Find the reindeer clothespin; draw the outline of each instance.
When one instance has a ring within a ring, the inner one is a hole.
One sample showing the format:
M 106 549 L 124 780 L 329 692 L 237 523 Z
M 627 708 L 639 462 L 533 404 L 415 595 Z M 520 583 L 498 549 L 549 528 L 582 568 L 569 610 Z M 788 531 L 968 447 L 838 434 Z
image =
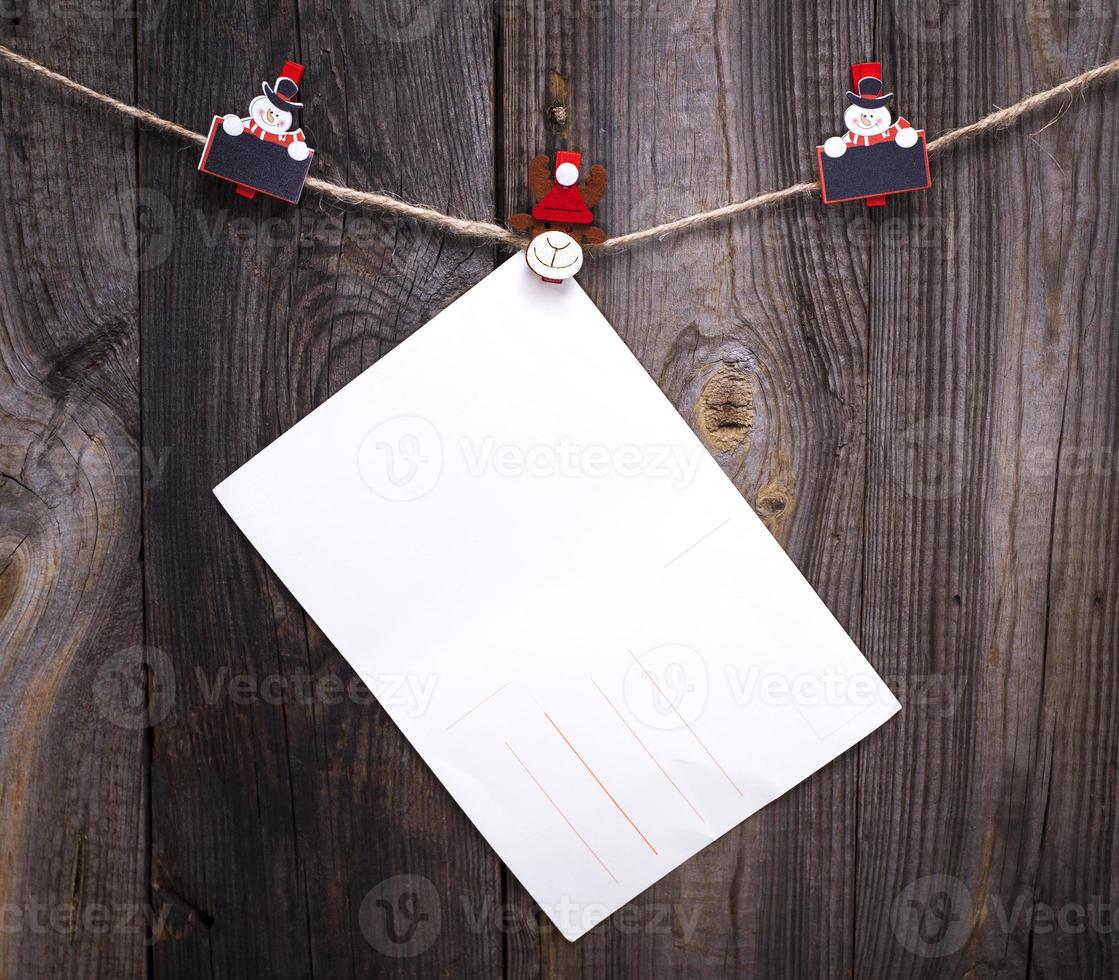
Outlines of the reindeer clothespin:
M 548 155 L 539 155 L 530 162 L 528 183 L 535 203 L 531 213 L 514 214 L 509 220 L 513 229 L 532 232 L 532 239 L 526 249 L 526 260 L 530 268 L 546 282 L 559 283 L 574 276 L 581 268 L 583 261 L 582 243 L 600 244 L 606 240 L 606 232 L 594 226 L 591 210 L 602 199 L 607 183 L 607 171 L 600 165 L 591 166 L 584 185 L 579 186 L 581 153 L 569 151 L 558 151 L 553 172 Z
M 885 92 L 880 63 L 868 62 L 851 65 L 853 90 L 846 93 L 849 105 L 844 114 L 846 134 L 829 138 L 816 149 L 823 199 L 826 204 L 863 199 L 869 207 L 886 205 L 888 195 L 928 188 L 931 184 L 924 131 L 913 128 L 907 120 L 900 116 L 892 122 L 888 105 L 894 94 Z

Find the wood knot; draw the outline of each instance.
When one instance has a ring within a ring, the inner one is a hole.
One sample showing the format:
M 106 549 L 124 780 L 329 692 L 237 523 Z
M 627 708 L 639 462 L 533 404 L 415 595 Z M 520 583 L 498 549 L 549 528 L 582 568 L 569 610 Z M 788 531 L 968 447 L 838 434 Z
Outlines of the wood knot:
M 784 495 L 771 492 L 769 495 L 758 498 L 758 512 L 764 517 L 777 517 L 783 513 L 788 503 L 787 499 Z
M 546 112 L 547 117 L 550 123 L 559 130 L 565 130 L 570 120 L 570 89 L 567 77 L 559 72 L 552 70 L 549 74 L 550 105 Z
M 780 481 L 773 481 L 762 488 L 756 499 L 755 510 L 772 534 L 776 537 L 789 519 L 793 510 L 794 496 L 790 487 Z
M 739 368 L 723 366 L 712 375 L 701 390 L 696 406 L 696 414 L 701 436 L 713 451 L 726 453 L 737 449 L 751 438 L 755 414 L 752 382 L 750 376 Z

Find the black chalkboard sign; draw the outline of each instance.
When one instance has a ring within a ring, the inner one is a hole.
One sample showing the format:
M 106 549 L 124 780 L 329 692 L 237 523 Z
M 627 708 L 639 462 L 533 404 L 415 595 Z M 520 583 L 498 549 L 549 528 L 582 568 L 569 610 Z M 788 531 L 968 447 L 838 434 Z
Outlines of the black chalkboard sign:
M 297 161 L 290 156 L 285 146 L 262 140 L 248 133 L 237 136 L 230 135 L 223 130 L 221 117 L 215 117 L 199 170 L 232 182 L 240 186 L 294 203 L 298 203 L 314 155 L 312 150 L 305 160 Z
M 886 141 L 868 146 L 850 146 L 842 156 L 835 158 L 827 156 L 821 147 L 816 148 L 824 203 L 828 204 L 899 193 L 927 189 L 931 184 L 924 131 L 918 131 L 918 143 L 905 149 L 893 141 Z

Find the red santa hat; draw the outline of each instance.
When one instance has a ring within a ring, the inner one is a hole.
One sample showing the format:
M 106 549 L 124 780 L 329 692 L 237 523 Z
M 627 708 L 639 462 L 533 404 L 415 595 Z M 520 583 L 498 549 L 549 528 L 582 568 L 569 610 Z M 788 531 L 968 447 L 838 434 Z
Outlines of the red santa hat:
M 535 220 L 552 221 L 575 224 L 590 224 L 593 220 L 593 216 L 586 204 L 581 192 L 577 186 L 581 161 L 581 154 L 573 151 L 558 151 L 555 157 L 555 181 L 542 200 L 533 207 L 532 215 Z

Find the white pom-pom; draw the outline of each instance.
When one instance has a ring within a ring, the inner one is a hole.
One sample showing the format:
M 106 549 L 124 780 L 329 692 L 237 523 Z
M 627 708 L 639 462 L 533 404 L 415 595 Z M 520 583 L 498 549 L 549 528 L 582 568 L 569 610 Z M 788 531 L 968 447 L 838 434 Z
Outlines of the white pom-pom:
M 573 163 L 565 162 L 556 167 L 556 182 L 563 186 L 570 186 L 575 184 L 579 178 L 579 170 Z
M 896 137 L 896 141 L 898 145 L 904 148 L 908 148 L 914 146 L 918 141 L 918 136 L 916 130 L 910 127 L 900 129 Z
M 309 149 L 306 143 L 302 141 L 296 140 L 289 144 L 287 149 L 289 155 L 293 160 L 302 161 L 306 159 L 309 155 Z
M 222 127 L 225 133 L 231 136 L 240 136 L 244 131 L 244 126 L 241 118 L 233 113 L 223 116 Z
M 826 155 L 832 158 L 837 158 L 843 156 L 847 148 L 845 141 L 840 137 L 833 136 L 827 139 L 823 145 L 823 148 Z

